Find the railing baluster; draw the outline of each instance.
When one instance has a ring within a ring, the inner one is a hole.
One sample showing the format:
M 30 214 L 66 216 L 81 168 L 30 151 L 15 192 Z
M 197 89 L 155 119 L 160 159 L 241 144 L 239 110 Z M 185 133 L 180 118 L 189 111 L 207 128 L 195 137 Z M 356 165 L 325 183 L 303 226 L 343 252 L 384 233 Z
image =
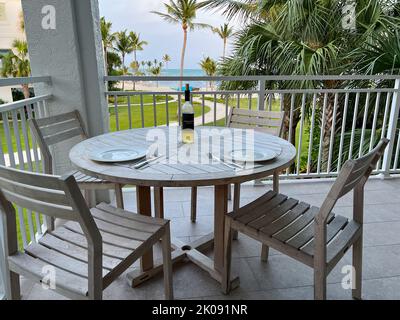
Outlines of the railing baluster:
M 236 106 L 239 110 L 240 108 L 240 93 L 238 93 L 237 96 Z
M 328 95 L 326 92 L 324 95 L 323 109 L 322 112 L 322 120 L 320 134 L 319 148 L 318 157 L 317 170 L 317 174 L 320 174 L 321 170 L 321 165 L 322 151 L 323 139 L 324 131 L 326 120 L 326 114 L 325 116 L 326 111 L 328 96 Z
M 202 124 L 204 127 L 205 123 L 205 96 L 206 95 L 202 94 Z
M 397 170 L 398 167 L 398 163 L 400 154 L 400 130 L 398 130 L 397 144 L 396 148 L 395 155 L 394 165 L 392 169 L 395 170 Z
M 182 103 L 181 99 L 182 101 L 181 91 L 178 95 L 178 126 L 182 125 L 181 124 L 181 112 Z
M 272 100 L 273 96 L 270 92 L 270 94 L 268 94 L 268 110 L 271 111 L 272 111 Z
M 170 95 L 166 94 L 166 125 L 169 126 L 169 96 Z
M 225 127 L 227 124 L 228 120 L 228 116 L 229 100 L 229 94 L 227 94 L 225 98 Z
M 154 127 L 157 127 L 157 111 L 156 96 L 154 93 L 152 97 L 153 101 L 153 107 L 154 123 Z
M 141 123 L 143 129 L 145 127 L 144 114 L 144 102 L 143 95 L 141 92 L 140 97 L 140 105 L 141 119 Z
M 341 167 L 342 155 L 344 142 L 345 134 L 346 122 L 347 118 L 347 114 L 349 99 L 349 93 L 346 93 L 345 97 L 345 101 L 343 114 L 342 123 L 341 133 L 339 151 L 338 158 L 337 173 L 339 173 Z
M 368 92 L 366 96 L 366 100 L 364 109 L 364 113 L 362 127 L 360 143 L 359 152 L 359 156 L 360 158 L 363 154 L 363 147 L 365 135 L 366 125 L 368 117 L 369 103 L 370 97 L 370 93 Z
M 358 91 L 356 94 L 355 106 L 354 109 L 353 118 L 351 135 L 350 142 L 349 150 L 349 154 L 348 158 L 351 159 L 352 157 L 354 141 L 356 126 L 358 111 L 359 104 L 360 94 Z
M 116 125 L 116 130 L 118 131 L 120 130 L 119 121 L 118 104 L 117 96 L 115 94 L 114 99 L 114 109 Z
M 380 100 L 381 94 L 379 91 L 376 96 L 376 100 L 374 112 L 372 128 L 371 132 L 370 141 L 369 152 L 373 149 L 374 145 L 375 136 L 376 130 L 377 119 L 379 111 Z
M 308 151 L 307 170 L 307 174 L 309 174 L 311 170 L 312 149 L 313 147 L 313 138 L 315 122 L 316 103 L 317 97 L 315 93 L 314 92 L 313 97 L 312 111 L 311 118 L 311 124 L 310 128 L 309 145 Z
M 217 96 L 218 95 L 214 94 L 214 126 L 216 126 L 217 110 Z
M 384 114 L 383 123 L 382 121 L 381 139 L 382 139 L 385 137 L 386 133 L 386 127 L 389 114 L 389 109 L 391 98 L 391 92 L 388 92 L 386 96 L 386 100 Z M 377 168 L 381 168 L 382 160 L 382 158 L 380 158 L 377 164 Z
M 129 94 L 127 97 L 128 111 L 128 115 L 129 129 L 132 129 L 132 116 L 131 111 L 132 113 L 131 106 L 131 97 Z
M 9 112 L 4 112 L 3 114 L 2 112 L 3 124 L 4 130 L 7 144 L 9 165 L 10 165 L 13 167 L 15 167 L 15 162 L 14 151 L 12 143 L 11 134 L 8 117 Z
M 292 132 L 294 111 L 295 100 L 296 96 L 295 94 L 291 94 L 291 105 L 290 109 L 289 124 L 289 142 L 293 141 L 292 140 L 293 132 Z
M 336 92 L 334 99 L 334 106 L 332 123 L 331 130 L 330 142 L 328 158 L 327 171 L 327 173 L 330 173 L 331 167 L 332 156 L 335 139 L 336 119 L 337 115 L 338 99 L 338 95 Z
M 299 138 L 298 148 L 297 157 L 297 175 L 301 174 L 300 173 L 301 152 L 302 148 L 302 139 L 304 123 L 305 109 L 306 99 L 306 95 L 304 92 L 302 96 L 301 115 L 300 123 Z

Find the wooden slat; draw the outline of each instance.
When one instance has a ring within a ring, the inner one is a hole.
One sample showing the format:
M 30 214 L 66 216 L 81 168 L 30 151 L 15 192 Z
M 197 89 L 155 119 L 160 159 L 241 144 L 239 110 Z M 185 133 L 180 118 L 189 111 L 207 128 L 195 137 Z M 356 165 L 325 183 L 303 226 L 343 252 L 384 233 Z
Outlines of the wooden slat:
M 327 226 L 326 240 L 328 244 L 333 238 L 334 238 L 343 227 L 347 225 L 347 223 L 348 219 L 337 215 L 334 220 L 331 221 Z M 306 253 L 310 255 L 314 255 L 314 249 L 315 243 L 313 238 L 311 241 L 304 246 L 301 250 Z
M 361 227 L 360 225 L 354 221 L 350 221 L 343 230 L 332 242 L 328 244 L 327 249 L 327 263 L 331 263 L 338 255 L 343 254 L 350 244 L 354 241 L 357 234 Z
M 141 222 L 163 226 L 168 223 L 168 221 L 163 219 L 151 217 L 144 216 L 118 208 L 116 208 L 105 203 L 101 203 L 95 207 L 99 209 L 105 211 L 118 217 L 123 217 L 121 218 L 129 219 L 134 221 Z
M 86 246 L 82 247 L 77 245 L 72 242 L 63 240 L 51 234 L 47 234 L 39 240 L 39 243 L 44 246 L 48 248 L 85 263 L 87 264 L 88 260 L 88 254 L 86 242 L 82 243 Z M 133 251 L 123 250 L 128 253 L 123 255 L 122 256 L 120 252 L 119 255 L 123 257 L 123 258 L 117 258 L 108 256 L 104 252 L 103 257 L 103 269 L 111 270 L 116 267 L 121 263 L 122 259 L 127 256 Z M 108 248 L 109 251 L 114 250 L 119 250 L 120 248 L 113 246 Z M 75 236 L 73 240 L 77 239 Z
M 129 238 L 118 235 L 113 234 L 100 230 L 101 235 L 103 240 L 103 242 L 120 247 L 128 249 L 136 248 L 142 244 L 141 240 Z M 69 222 L 64 225 L 65 229 L 66 228 L 77 233 L 79 233 L 83 235 L 83 232 L 79 224 L 71 222 Z
M 2 189 L 2 191 L 7 200 L 23 208 L 29 209 L 34 212 L 39 212 L 46 215 L 53 217 L 58 218 L 69 220 L 76 221 L 78 220 L 77 213 L 72 209 L 67 207 L 34 200 L 34 199 L 21 196 L 15 193 L 10 192 Z
M 28 184 L 33 186 L 40 187 L 47 186 L 45 187 L 49 189 L 60 190 L 64 190 L 62 185 L 58 177 L 43 174 L 27 172 L 28 171 L 22 171 L 11 168 L 5 167 L 0 166 L 0 177 L 17 183 L 24 184 Z
M 113 224 L 119 226 L 131 229 L 137 231 L 142 231 L 150 233 L 158 231 L 162 226 L 147 223 L 139 222 L 129 219 L 122 217 L 115 219 L 115 216 L 105 211 L 95 208 L 91 210 L 92 216 L 99 220 Z
M 284 228 L 296 219 L 307 210 L 309 209 L 310 205 L 306 203 L 302 202 L 300 202 L 293 208 L 289 211 L 282 217 L 278 220 L 267 226 L 260 229 L 260 232 L 271 235 L 278 232 Z
M 59 252 L 48 248 L 39 244 L 33 243 L 26 248 L 25 252 L 29 253 L 32 256 L 39 259 L 44 262 L 73 274 L 86 278 L 88 277 L 88 264 Z M 109 270 L 103 269 L 103 277 L 107 274 Z
M 56 134 L 51 136 L 45 137 L 44 138 L 45 143 L 49 146 L 56 144 L 56 143 L 64 141 L 77 136 L 83 135 L 84 133 L 82 129 L 83 128 L 76 128 Z
M 236 211 L 233 213 L 231 213 L 231 216 L 236 219 L 237 218 L 247 214 L 247 213 L 252 211 L 253 209 L 266 203 L 276 195 L 276 192 L 270 190 L 266 193 L 254 201 L 240 208 Z
M 255 220 L 248 224 L 249 226 L 254 228 L 258 230 L 273 222 L 273 221 L 277 219 L 281 216 L 285 214 L 290 210 L 297 205 L 298 201 L 298 200 L 291 198 L 289 198 L 277 207 L 272 210 L 268 212 L 264 212 L 265 216 L 260 218 L 260 219 Z
M 281 123 L 281 120 L 279 119 L 264 118 L 260 118 L 252 116 L 245 116 L 233 115 L 231 118 L 231 123 L 235 123 L 252 125 L 257 126 L 278 127 L 280 127 Z
M 319 208 L 315 207 L 310 207 L 308 211 L 302 215 L 290 225 L 289 226 L 278 233 L 276 233 L 273 237 L 283 242 L 285 242 L 292 237 L 310 223 L 314 218 L 319 211 Z
M 105 257 L 114 258 L 118 260 L 124 259 L 131 254 L 133 250 L 140 246 L 142 242 L 129 241 L 124 248 L 121 244 L 121 246 L 117 246 L 110 242 L 108 237 L 103 237 L 103 265 L 109 268 L 109 267 L 113 268 L 118 261 L 110 260 L 109 264 L 105 258 Z M 86 252 L 88 247 L 86 237 L 81 233 L 75 232 L 63 227 L 61 227 L 51 232 L 51 235 L 63 242 L 68 244 L 69 242 L 72 246 L 74 245 L 83 248 Z M 44 237 L 38 242 L 46 241 L 46 245 L 52 246 L 56 246 L 56 240 L 49 243 L 48 238 Z M 62 250 L 61 243 L 59 244 Z M 114 237 L 112 240 L 116 240 Z
M 69 120 L 76 119 L 76 111 L 72 111 L 72 112 L 61 114 L 45 118 L 36 119 L 36 121 L 39 127 L 47 126 L 49 125 L 53 125 L 59 122 L 64 122 Z
M 47 202 L 51 203 L 65 206 L 69 206 L 69 202 L 65 195 L 65 193 L 61 191 L 48 189 L 39 188 L 37 187 L 13 182 L 7 179 L 2 179 L 0 176 L 0 189 L 7 190 L 20 196 L 34 199 L 37 201 Z
M 8 258 L 9 266 L 10 270 L 35 281 L 39 283 L 42 281 L 44 275 L 43 272 L 44 268 L 49 264 L 23 253 L 19 253 Z M 88 280 L 58 268 L 55 268 L 56 273 L 57 289 L 68 297 L 75 299 L 85 299 L 88 291 Z
M 258 117 L 282 119 L 283 117 L 283 112 L 275 111 L 265 111 L 249 110 L 237 108 L 234 108 L 234 114 L 238 115 L 247 116 L 253 116 Z
M 252 212 L 244 216 L 235 219 L 245 224 L 247 224 L 256 219 L 260 217 L 264 216 L 264 214 L 268 212 L 282 203 L 287 199 L 287 196 L 280 194 L 279 194 L 273 198 L 262 207 L 262 210 L 255 210 Z
M 41 127 L 40 129 L 42 133 L 43 137 L 51 136 L 60 133 L 71 130 L 75 128 L 79 128 L 81 127 L 80 123 L 78 119 L 73 119 L 67 121 L 58 123 L 53 125 Z

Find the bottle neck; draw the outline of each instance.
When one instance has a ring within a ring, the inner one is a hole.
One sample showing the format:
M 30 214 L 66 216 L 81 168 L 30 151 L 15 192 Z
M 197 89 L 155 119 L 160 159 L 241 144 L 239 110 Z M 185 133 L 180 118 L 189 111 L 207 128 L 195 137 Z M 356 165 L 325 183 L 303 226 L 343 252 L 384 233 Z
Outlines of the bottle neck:
M 191 100 L 191 95 L 190 91 L 185 91 L 185 100 L 186 102 L 190 102 Z

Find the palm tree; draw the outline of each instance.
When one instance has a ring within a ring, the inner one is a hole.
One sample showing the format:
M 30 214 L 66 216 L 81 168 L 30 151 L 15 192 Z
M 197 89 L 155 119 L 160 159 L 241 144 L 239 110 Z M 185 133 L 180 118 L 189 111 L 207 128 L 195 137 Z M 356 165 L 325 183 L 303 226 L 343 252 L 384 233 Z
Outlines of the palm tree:
M 111 32 L 112 27 L 112 23 L 105 20 L 105 17 L 102 17 L 100 23 L 100 27 L 102 39 L 103 48 L 104 60 L 105 65 L 106 75 L 108 74 L 108 53 L 109 49 L 113 49 L 113 45 L 115 40 L 116 40 L 116 34 Z
M 166 65 L 167 70 L 168 68 L 168 63 L 171 62 L 171 57 L 167 54 L 165 54 L 162 58 L 163 61 Z
M 121 31 L 116 34 L 115 49 L 116 50 L 121 54 L 123 75 L 126 75 L 127 71 L 127 67 L 125 65 L 125 59 L 126 55 L 132 53 L 134 49 L 131 37 L 127 34 L 127 30 L 123 30 L 125 31 Z M 122 83 L 122 90 L 124 90 L 124 80 Z
M 196 28 L 210 28 L 209 24 L 199 23 L 195 23 L 196 16 L 198 10 L 204 6 L 202 2 L 197 2 L 197 0 L 170 0 L 168 4 L 164 2 L 164 6 L 166 10 L 166 13 L 155 11 L 152 12 L 162 17 L 166 21 L 173 24 L 177 24 L 181 26 L 183 31 L 183 42 L 181 54 L 180 72 L 180 76 L 183 77 L 185 59 L 185 55 L 187 43 L 188 31 L 192 31 Z M 180 89 L 182 86 L 182 79 L 180 82 Z
M 162 71 L 163 63 L 158 61 L 159 60 L 155 59 L 151 66 L 149 70 L 150 74 L 154 76 L 158 76 L 160 75 Z M 158 88 L 159 85 L 158 80 L 156 83 Z
M 226 75 L 262 75 L 269 74 L 292 75 L 320 75 L 353 73 L 359 56 L 354 54 L 355 49 L 362 47 L 371 42 L 374 34 L 384 35 L 388 30 L 399 27 L 399 20 L 387 13 L 382 4 L 386 1 L 374 0 L 363 0 L 357 1 L 356 14 L 357 28 L 353 33 L 342 28 L 342 12 L 343 0 L 245 0 L 241 1 L 223 0 L 207 0 L 206 5 L 210 8 L 222 8 L 229 18 L 238 17 L 246 21 L 244 29 L 240 31 L 236 39 L 234 54 L 230 57 L 225 59 L 220 72 Z M 292 81 L 283 83 L 268 83 L 266 87 L 272 87 L 285 89 L 304 88 L 334 89 L 344 87 L 345 83 L 338 81 Z M 330 134 L 333 127 L 334 95 L 328 94 L 324 117 L 326 121 L 323 129 L 322 162 L 324 167 L 329 154 Z M 296 129 L 301 116 L 301 109 L 296 107 L 290 122 L 290 96 L 284 98 L 285 119 L 284 131 L 287 136 L 289 131 L 293 131 L 291 143 L 296 143 Z M 341 130 L 340 125 L 343 103 L 339 100 L 336 121 L 335 130 Z M 255 84 L 237 82 L 224 85 L 233 89 L 239 88 L 244 89 Z M 311 103 L 306 99 L 306 113 L 308 114 Z M 296 101 L 295 105 L 300 106 L 302 101 Z M 323 96 L 318 98 L 319 103 L 324 100 Z
M 28 45 L 26 41 L 20 40 L 15 40 L 12 44 L 12 51 L 2 57 L 2 61 L 3 65 L 1 71 L 1 75 L 4 77 L 29 77 L 31 73 L 30 63 L 28 56 Z M 25 99 L 28 99 L 30 96 L 29 84 L 22 84 L 22 89 Z
M 131 31 L 129 35 L 129 36 L 131 40 L 133 49 L 134 57 L 134 61 L 137 62 L 137 51 L 142 51 L 144 46 L 148 44 L 149 43 L 140 39 L 140 34 L 138 34 L 135 32 Z
M 234 35 L 234 31 L 232 27 L 229 27 L 229 24 L 225 23 L 218 28 L 213 28 L 213 32 L 217 34 L 223 41 L 223 56 L 221 57 L 225 58 L 226 54 L 226 48 L 228 39 Z
M 205 57 L 200 63 L 201 68 L 206 74 L 206 75 L 211 77 L 216 75 L 217 69 L 217 65 L 216 61 L 209 57 Z M 210 81 L 209 86 L 210 84 L 210 89 L 212 89 L 212 81 Z

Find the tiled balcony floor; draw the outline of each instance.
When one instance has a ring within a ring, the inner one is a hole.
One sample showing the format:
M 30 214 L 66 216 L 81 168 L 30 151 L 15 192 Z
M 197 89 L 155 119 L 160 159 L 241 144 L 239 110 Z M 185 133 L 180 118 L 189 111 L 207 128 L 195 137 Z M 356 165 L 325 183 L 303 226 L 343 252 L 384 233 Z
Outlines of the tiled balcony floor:
M 313 299 L 313 278 L 311 269 L 273 250 L 270 251 L 270 260 L 266 263 L 261 262 L 259 257 L 261 245 L 243 235 L 239 235 L 239 241 L 234 241 L 233 252 L 233 269 L 240 277 L 241 286 L 228 296 L 222 295 L 218 284 L 203 271 L 191 263 L 178 265 L 174 269 L 174 290 L 176 299 Z M 365 205 L 363 295 L 363 299 L 400 299 L 400 179 L 385 180 L 371 179 L 366 186 Z M 198 221 L 194 224 L 190 222 L 190 189 L 165 189 L 165 207 L 166 217 L 172 220 L 172 235 L 185 241 L 189 241 L 212 232 L 213 220 L 212 188 L 200 188 L 198 200 Z M 163 288 L 162 275 L 135 289 L 130 288 L 124 276 L 104 291 L 104 299 L 163 299 Z M 332 183 L 328 181 L 294 181 L 292 182 L 281 182 L 281 192 L 314 205 L 320 206 Z M 349 251 L 328 277 L 328 299 L 351 299 L 351 290 L 342 289 L 341 283 L 344 276 L 341 272 L 343 266 L 351 263 L 351 253 Z M 56 293 L 44 290 L 38 285 L 23 279 L 22 284 L 23 299 L 64 299 Z M 263 187 L 243 186 L 241 203 L 244 204 L 254 199 L 269 189 L 270 185 Z M 351 217 L 352 212 L 352 198 L 350 194 L 340 200 L 336 208 L 335 213 Z M 127 210 L 135 210 L 136 205 L 135 192 L 128 191 L 124 194 Z

